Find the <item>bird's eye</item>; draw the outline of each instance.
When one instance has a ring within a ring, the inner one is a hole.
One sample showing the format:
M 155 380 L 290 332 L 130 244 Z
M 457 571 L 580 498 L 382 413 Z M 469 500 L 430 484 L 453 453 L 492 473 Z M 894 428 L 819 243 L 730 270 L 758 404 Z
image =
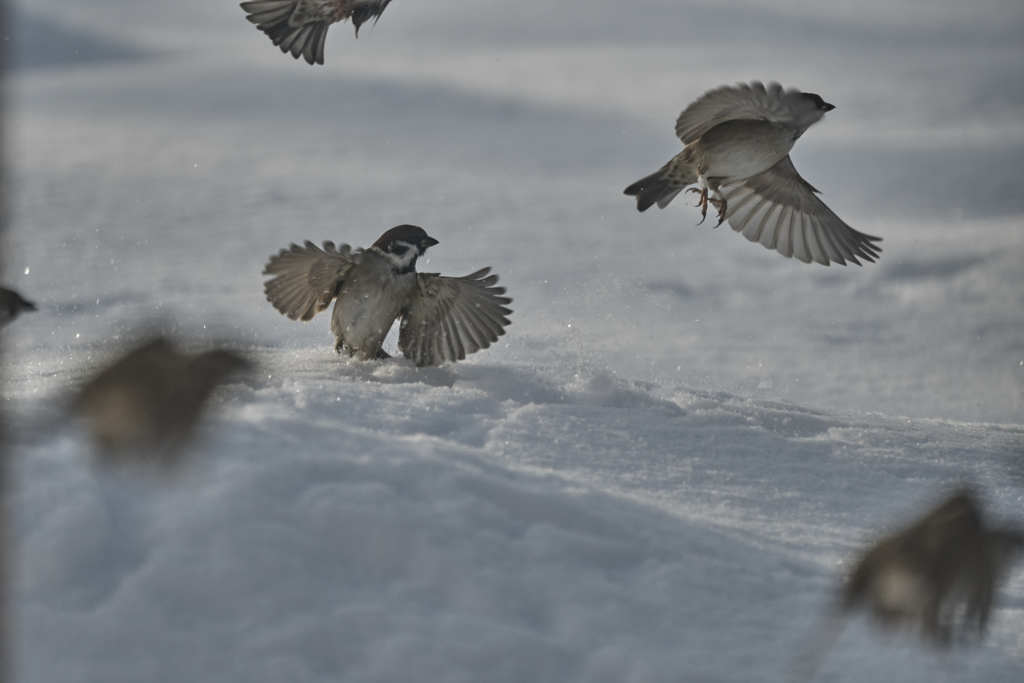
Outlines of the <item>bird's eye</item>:
M 404 244 L 394 244 L 391 251 L 397 255 L 401 255 L 405 254 L 408 250 L 408 246 Z

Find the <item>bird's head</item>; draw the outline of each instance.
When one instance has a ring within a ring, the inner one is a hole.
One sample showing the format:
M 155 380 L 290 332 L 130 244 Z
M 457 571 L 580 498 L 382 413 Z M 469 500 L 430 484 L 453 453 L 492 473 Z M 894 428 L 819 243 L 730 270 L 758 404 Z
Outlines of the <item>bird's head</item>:
M 820 120 L 828 112 L 836 108 L 835 106 L 827 102 L 818 94 L 803 92 L 794 92 L 793 107 L 796 117 L 797 125 L 801 132 Z
M 423 255 L 428 248 L 437 244 L 437 240 L 431 237 L 421 227 L 405 224 L 393 228 L 382 234 L 372 246 L 385 254 L 392 261 L 399 272 L 408 272 L 414 269 L 417 258 Z

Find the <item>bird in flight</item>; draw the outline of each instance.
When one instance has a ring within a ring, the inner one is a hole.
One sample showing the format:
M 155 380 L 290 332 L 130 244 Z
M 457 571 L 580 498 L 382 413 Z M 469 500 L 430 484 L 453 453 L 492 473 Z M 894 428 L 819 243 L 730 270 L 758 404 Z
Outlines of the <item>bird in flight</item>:
M 190 439 L 213 391 L 232 377 L 253 367 L 253 363 L 237 352 L 219 347 L 196 354 L 181 350 L 175 342 L 164 336 L 155 336 L 144 340 L 125 352 L 101 369 L 76 392 L 70 403 L 70 412 L 84 420 L 104 460 L 113 463 L 133 461 L 150 461 L 171 465 L 177 462 L 184 446 Z
M 639 212 L 655 204 L 664 209 L 683 188 L 698 195 L 702 223 L 711 204 L 718 212 L 718 225 L 725 221 L 750 240 L 806 263 L 813 261 L 821 265 L 872 262 L 880 255 L 879 238 L 852 229 L 816 196 L 819 192 L 796 171 L 788 153 L 805 131 L 835 107 L 818 95 L 755 82 L 711 89 L 691 104 L 679 115 L 675 130 L 685 148 L 660 169 L 627 187 L 624 194 L 636 197 Z
M 371 19 L 376 23 L 391 0 L 252 0 L 239 4 L 247 14 L 247 19 L 263 32 L 285 53 L 289 53 L 296 59 L 303 57 L 308 64 L 324 64 L 324 51 L 327 32 L 331 24 L 350 19 L 354 25 L 356 38 L 362 24 Z
M 993 524 L 984 516 L 978 492 L 963 486 L 908 525 L 876 540 L 862 551 L 842 585 L 827 622 L 818 626 L 808 641 L 808 647 L 795 662 L 792 680 L 810 683 L 831 648 L 840 637 L 848 616 L 858 610 L 866 612 L 873 622 L 890 632 L 898 629 L 915 631 L 927 643 L 942 649 L 957 643 L 978 642 L 984 636 L 1001 587 L 1016 560 L 1024 555 L 1024 529 L 1015 524 Z
M 401 318 L 398 345 L 403 354 L 418 366 L 430 366 L 460 360 L 496 341 L 504 332 L 511 312 L 504 288 L 495 286 L 498 279 L 487 267 L 460 278 L 416 272 L 416 259 L 438 242 L 418 226 L 401 225 L 384 232 L 370 248 L 353 250 L 349 245 L 324 242 L 322 248 L 307 240 L 303 246 L 293 244 L 269 259 L 263 274 L 274 276 L 263 285 L 267 300 L 281 313 L 292 319 L 308 321 L 335 301 L 330 327 L 336 338 L 335 349 L 361 361 L 388 358 L 381 345 L 396 319 Z

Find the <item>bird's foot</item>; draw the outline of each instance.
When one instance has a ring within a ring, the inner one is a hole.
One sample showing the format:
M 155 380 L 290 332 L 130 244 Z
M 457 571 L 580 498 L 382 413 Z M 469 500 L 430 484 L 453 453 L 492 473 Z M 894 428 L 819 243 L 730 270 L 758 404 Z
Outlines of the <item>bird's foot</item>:
M 699 195 L 698 202 L 693 206 L 701 208 L 701 219 L 697 225 L 701 225 L 706 218 L 708 209 L 709 199 L 709 195 L 707 187 L 699 188 L 687 188 L 687 193 L 695 193 Z M 709 200 L 716 203 L 719 200 Z
M 716 228 L 720 226 L 725 219 L 727 207 L 727 201 L 723 198 L 717 198 L 709 197 L 707 201 L 716 209 L 718 221 L 715 226 Z

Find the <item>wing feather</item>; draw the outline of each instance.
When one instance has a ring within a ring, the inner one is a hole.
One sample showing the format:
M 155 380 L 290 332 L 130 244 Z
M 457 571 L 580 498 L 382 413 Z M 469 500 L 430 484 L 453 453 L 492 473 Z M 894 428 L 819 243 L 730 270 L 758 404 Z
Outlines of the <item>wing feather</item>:
M 873 263 L 879 256 L 882 248 L 875 243 L 882 239 L 855 230 L 843 221 L 816 196 L 817 190 L 801 177 L 787 156 L 767 171 L 720 188 L 727 202 L 726 219 L 736 232 L 740 232 L 751 241 L 756 241 L 788 257 L 795 257 L 804 262 L 814 261 L 823 265 L 834 263 L 845 265 L 847 261 L 861 266 L 859 258 Z M 764 205 L 770 207 L 763 215 L 759 215 Z M 756 201 L 751 208 L 752 196 Z
M 794 121 L 797 115 L 794 105 L 798 102 L 800 91 L 795 89 L 784 90 L 779 83 L 773 82 L 766 86 L 757 80 L 750 83 L 739 83 L 734 86 L 724 86 L 708 91 L 684 109 L 676 121 L 676 135 L 687 145 L 700 138 L 712 128 L 726 121 L 748 119 L 785 123 Z
M 418 274 L 418 292 L 404 312 L 399 337 L 399 349 L 419 366 L 433 365 L 460 360 L 472 353 L 488 347 L 502 335 L 510 322 L 507 316 L 513 312 L 505 306 L 512 300 L 504 295 L 505 289 L 496 285 L 498 277 L 485 268 L 463 277 L 447 277 L 436 274 Z
M 350 269 L 359 259 L 359 252 L 353 253 L 347 244 L 336 247 L 333 242 L 325 241 L 322 249 L 307 239 L 302 246 L 294 244 L 271 257 L 262 274 L 275 276 L 264 284 L 266 298 L 278 311 L 292 319 L 307 321 L 330 304 Z

